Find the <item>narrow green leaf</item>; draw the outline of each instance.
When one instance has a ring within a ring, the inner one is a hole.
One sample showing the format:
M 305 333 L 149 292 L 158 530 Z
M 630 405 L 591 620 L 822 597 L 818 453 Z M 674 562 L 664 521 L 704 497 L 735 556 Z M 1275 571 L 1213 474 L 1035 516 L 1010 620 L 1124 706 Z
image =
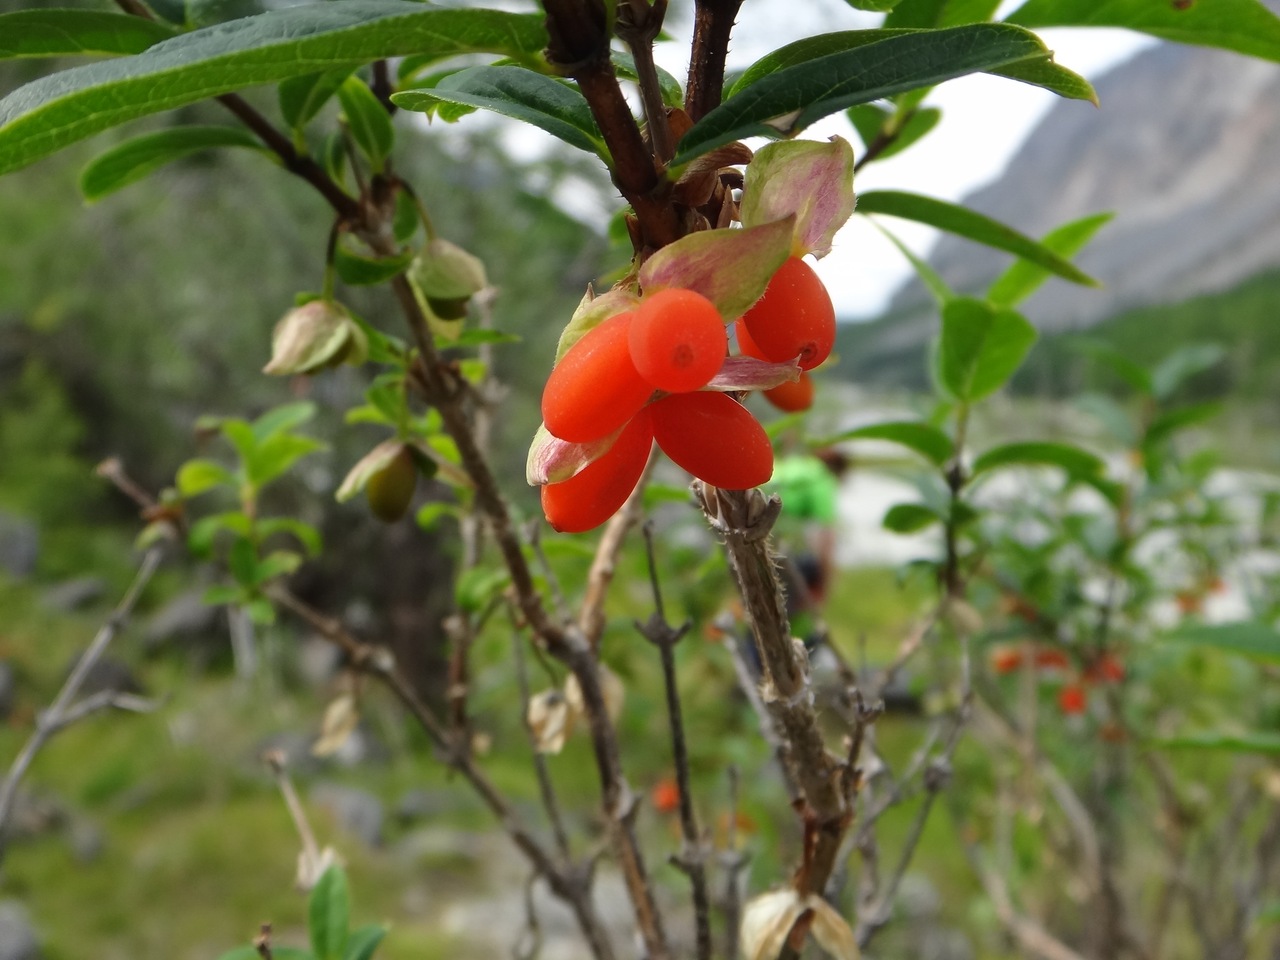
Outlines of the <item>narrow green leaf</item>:
M 158 22 L 122 14 L 101 11 L 66 9 L 34 9 L 0 14 L 0 59 L 24 57 L 59 57 L 81 55 L 126 55 L 139 53 L 151 46 L 174 35 L 171 29 Z
M 674 76 L 658 66 L 656 71 L 663 104 L 669 107 L 683 107 L 684 93 L 680 83 Z M 615 51 L 610 55 L 616 72 L 620 77 L 634 82 L 638 81 L 633 55 L 625 52 Z
M 1188 624 L 1181 627 L 1168 638 L 1172 641 L 1183 642 L 1212 648 L 1227 652 L 1273 661 L 1280 661 L 1280 632 L 1273 626 L 1255 621 L 1240 622 L 1210 625 Z
M 258 442 L 279 433 L 290 431 L 313 418 L 318 410 L 316 404 L 310 401 L 298 401 L 280 405 L 259 416 L 252 424 L 252 432 Z
M 882 524 L 886 529 L 903 534 L 907 534 L 919 532 L 936 523 L 941 522 L 941 517 L 931 509 L 919 504 L 904 503 L 893 506 L 885 514 Z
M 1045 267 L 1020 258 L 988 287 L 987 300 L 998 306 L 1013 306 L 1030 296 L 1051 274 Z M 1052 230 L 1040 240 L 1041 246 L 1064 259 L 1071 257 L 1086 245 L 1097 231 L 1112 219 L 1115 214 L 1107 212 L 1092 215 L 1070 222 Z
M 309 927 L 311 946 L 318 960 L 343 960 L 348 937 L 350 902 L 346 875 L 340 867 L 330 866 L 320 878 L 309 898 Z
M 239 584 L 246 587 L 253 587 L 259 582 L 258 571 L 258 558 L 256 549 L 251 540 L 241 537 L 232 542 L 228 555 L 228 567 L 232 575 Z
M 1144 441 L 1147 445 L 1161 442 L 1177 432 L 1188 427 L 1200 424 L 1217 416 L 1223 411 L 1223 404 L 1216 402 L 1205 402 L 1185 406 L 1170 410 L 1156 417 L 1149 426 Z
M 892 9 L 900 0 L 845 0 L 848 5 L 856 9 L 872 12 L 886 12 Z
M 385 927 L 378 925 L 366 925 L 351 932 L 343 960 L 371 960 L 377 948 L 385 936 L 387 931 Z
M 1152 741 L 1156 745 L 1172 749 L 1196 749 L 1240 753 L 1255 753 L 1273 755 L 1280 755 L 1280 733 L 1269 731 L 1247 731 L 1238 733 L 1226 732 L 1201 732 L 1157 738 Z
M 944 8 L 947 6 L 948 0 L 901 0 L 885 20 L 885 26 L 892 28 L 935 28 L 939 26 Z
M 856 131 L 864 146 L 868 147 L 877 140 L 882 129 L 890 120 L 893 115 L 890 111 L 874 104 L 860 104 L 847 109 L 846 114 Z
M 394 144 L 394 131 L 390 116 L 382 103 L 363 80 L 355 76 L 349 76 L 338 89 L 338 96 L 352 138 L 369 159 L 375 173 L 380 173 Z
M 377 258 L 353 253 L 340 244 L 335 248 L 334 263 L 338 275 L 343 282 L 352 285 L 375 285 L 383 283 L 405 271 L 415 256 L 413 249 L 407 249 L 395 257 Z
M 912 266 L 940 307 L 955 297 L 954 293 L 942 278 L 927 262 L 912 251 L 893 233 L 882 224 L 873 220 L 872 224 L 895 245 Z
M 254 486 L 261 488 L 286 472 L 303 456 L 325 449 L 325 444 L 311 438 L 284 433 L 280 433 L 269 437 L 261 442 L 246 461 L 245 468 L 249 480 Z
M 1053 63 L 1051 53 L 1030 33 L 1003 34 L 1010 47 L 1002 54 L 992 36 L 985 32 L 992 29 L 1003 30 L 1005 25 L 970 24 L 960 29 L 956 24 L 898 24 L 890 21 L 905 8 L 901 4 L 886 21 L 886 28 L 825 33 L 799 40 L 773 51 L 753 64 L 736 79 L 727 96 L 731 98 L 776 72 L 820 59 L 834 71 L 857 71 L 875 66 L 882 51 L 865 50 L 869 62 L 864 66 L 853 51 L 891 40 L 904 62 L 894 65 L 902 72 L 936 69 L 942 65 L 940 55 L 964 55 L 964 48 L 945 49 L 961 38 L 971 38 L 994 58 L 1009 57 L 1006 61 L 974 67 L 963 72 L 987 72 L 1040 85 L 1066 96 L 1078 96 L 1082 82 L 1088 92 L 1081 99 L 1096 100 L 1096 96 L 1083 78 Z M 891 92 L 850 101 L 850 105 L 926 87 L 963 74 L 940 74 L 933 79 L 909 83 Z M 1023 77 L 1033 63 L 1044 63 L 1047 70 L 1037 77 Z M 905 110 L 916 107 L 917 101 L 897 104 Z M 850 54 L 841 60 L 825 61 L 836 54 Z M 1017 46 L 1025 56 L 1018 56 L 1012 51 Z M 1026 44 L 1026 38 L 1032 38 L 1035 44 Z
M 215 585 L 206 589 L 202 595 L 202 603 L 207 606 L 216 606 L 238 604 L 244 598 L 245 592 L 241 587 L 228 585 Z
M 956 399 L 967 402 L 979 400 L 999 389 L 1019 367 L 1037 337 L 1036 331 L 1026 319 L 1013 311 L 997 310 L 984 302 L 969 298 L 955 298 L 944 305 L 938 348 L 938 370 L 941 384 Z
M 522 62 L 538 62 L 547 40 L 542 16 L 481 9 L 450 9 L 402 0 L 346 0 L 340 3 L 316 3 L 290 7 L 178 36 L 160 43 L 135 56 L 77 67 L 27 84 L 0 101 L 0 174 L 22 167 L 73 142 L 132 119 L 244 88 L 334 68 L 354 67 L 381 58 L 429 52 L 445 55 L 485 52 L 507 55 Z
M 478 567 L 464 571 L 459 577 L 455 589 L 456 601 L 463 612 L 478 613 L 505 588 L 510 578 L 506 570 Z
M 193 459 L 183 464 L 177 473 L 176 482 L 179 492 L 185 497 L 194 497 L 222 485 L 230 485 L 234 483 L 234 475 L 220 464 L 206 459 Z
M 1074 404 L 1078 409 L 1097 420 L 1113 437 L 1121 442 L 1126 449 L 1131 448 L 1138 442 L 1138 427 L 1131 413 L 1110 397 L 1103 394 L 1085 394 L 1076 399 Z
M 878 439 L 900 444 L 921 454 L 936 465 L 942 465 L 953 456 L 954 449 L 951 439 L 938 428 L 926 423 L 917 421 L 901 421 L 874 424 L 850 430 L 821 441 L 823 446 L 854 439 Z
M 204 150 L 223 147 L 249 148 L 273 157 L 253 135 L 238 127 L 216 126 L 185 126 L 143 135 L 126 141 L 101 154 L 88 164 L 81 173 L 79 184 L 82 193 L 87 200 L 94 201 L 144 178 L 164 165 Z
M 427 111 L 439 100 L 486 109 L 533 124 L 579 149 L 607 157 L 605 145 L 586 100 L 577 89 L 550 77 L 519 67 L 482 66 L 464 69 L 444 78 L 430 90 L 407 90 L 392 96 L 395 104 L 410 110 Z
M 337 92 L 352 72 L 352 68 L 343 67 L 333 70 L 324 71 L 286 79 L 278 85 L 278 98 L 281 112 L 285 122 L 290 128 L 299 129 L 309 122 Z
M 321 535 L 315 527 L 303 521 L 290 517 L 273 517 L 259 520 L 257 526 L 258 534 L 263 540 L 277 533 L 289 533 L 299 541 L 309 555 L 316 556 L 321 552 L 322 546 Z
M 975 459 L 972 470 L 974 476 L 1005 466 L 1051 466 L 1061 468 L 1073 477 L 1101 474 L 1104 468 L 1103 461 L 1095 455 L 1078 447 L 1064 443 L 1044 441 L 1010 443 L 992 448 Z
M 1032 61 L 1050 61 L 1051 54 L 1035 35 L 1001 24 L 976 24 L 939 30 L 911 32 L 866 43 L 863 37 L 855 47 L 810 58 L 827 38 L 800 41 L 802 62 L 794 62 L 794 43 L 790 55 L 775 50 L 773 63 L 754 65 L 737 83 L 731 96 L 694 125 L 679 142 L 673 166 L 678 166 L 718 146 L 750 136 L 786 137 L 795 135 L 816 120 L 846 108 L 976 72 L 994 72 Z M 1050 72 L 1062 82 L 1042 85 L 1064 94 L 1077 86 L 1080 78 L 1061 67 Z M 777 64 L 790 60 L 793 65 L 777 68 Z
M 1179 348 L 1164 358 L 1151 372 L 1152 391 L 1158 399 L 1166 399 L 1189 378 L 1217 364 L 1227 354 L 1223 346 L 1216 344 L 1190 344 Z
M 936 108 L 916 108 L 909 111 L 902 120 L 898 121 L 889 144 L 878 153 L 875 159 L 882 160 L 899 154 L 920 140 L 935 128 L 942 116 L 941 111 Z
M 864 214 L 883 214 L 919 222 L 1010 253 L 1036 264 L 1067 280 L 1089 286 L 1098 286 L 1097 282 L 1047 247 L 1006 225 L 959 205 L 921 195 L 899 191 L 873 191 L 858 195 L 858 212 Z
M 1005 19 L 1030 28 L 1065 26 L 1120 27 L 1142 32 L 1170 41 L 1221 48 L 1280 62 L 1280 18 L 1258 0 L 1193 0 L 1187 3 L 1161 2 L 1154 0 L 1030 0 Z

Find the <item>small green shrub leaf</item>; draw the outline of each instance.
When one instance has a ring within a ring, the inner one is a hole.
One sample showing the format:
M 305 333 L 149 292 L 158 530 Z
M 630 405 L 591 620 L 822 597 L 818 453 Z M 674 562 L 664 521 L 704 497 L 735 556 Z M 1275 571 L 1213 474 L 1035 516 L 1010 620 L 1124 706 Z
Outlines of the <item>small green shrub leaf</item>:
M 82 193 L 87 200 L 94 201 L 144 178 L 162 166 L 197 152 L 220 147 L 237 147 L 253 149 L 273 157 L 253 135 L 240 128 L 224 126 L 184 126 L 140 136 L 126 141 L 98 156 L 85 167 L 81 174 L 79 184 Z
M 409 90 L 393 95 L 393 101 L 405 109 L 428 112 L 441 101 L 476 108 L 482 108 L 532 124 L 577 148 L 606 157 L 607 149 L 586 100 L 576 88 L 540 73 L 514 66 L 482 66 L 464 69 L 443 78 L 429 90 Z
M 1254 621 L 1239 622 L 1209 625 L 1205 624 L 1187 624 L 1169 636 L 1170 640 L 1217 649 L 1226 652 L 1280 662 L 1280 631 L 1265 623 Z
M 342 960 L 371 960 L 375 952 L 386 934 L 386 928 L 380 925 L 367 925 L 352 931 Z
M 998 306 L 1014 306 L 1034 293 L 1051 274 L 1050 270 L 1039 264 L 1020 258 L 992 283 L 987 292 L 987 300 Z M 1063 225 L 1046 234 L 1039 242 L 1042 247 L 1063 258 L 1071 257 L 1086 245 L 1097 231 L 1112 219 L 1113 214 L 1109 212 L 1091 215 Z
M 896 533 L 907 534 L 919 532 L 942 520 L 938 513 L 927 507 L 919 504 L 904 503 L 893 506 L 886 513 L 882 522 L 885 528 Z
M 278 85 L 277 91 L 280 110 L 285 122 L 290 128 L 299 129 L 311 120 L 335 94 L 352 72 L 352 68 L 344 67 L 336 69 L 287 78 Z
M 394 144 L 394 131 L 390 116 L 382 103 L 363 80 L 355 76 L 348 76 L 340 86 L 337 92 L 351 137 L 369 159 L 374 172 L 381 172 Z
M 1097 286 L 1097 282 L 1044 245 L 997 221 L 961 206 L 937 199 L 900 191 L 872 191 L 858 196 L 858 212 L 864 214 L 882 214 L 919 222 L 1021 257 L 1063 278 L 1082 285 Z
M 318 960 L 343 960 L 348 938 L 350 902 L 346 873 L 339 867 L 331 865 L 321 876 L 311 893 L 309 901 L 309 930 L 312 949 Z
M 921 454 L 936 465 L 943 465 L 954 453 L 952 441 L 943 431 L 927 423 L 915 421 L 900 421 L 874 424 L 853 429 L 823 440 L 824 445 L 856 439 L 873 439 L 889 441 L 904 446 Z
M 975 476 L 1004 466 L 1048 466 L 1059 467 L 1072 476 L 1098 475 L 1103 471 L 1104 465 L 1100 458 L 1086 450 L 1068 444 L 1056 442 L 1019 442 L 998 446 L 985 452 L 974 461 L 972 471 Z
M 997 310 L 984 302 L 969 298 L 956 298 L 945 304 L 942 313 L 942 325 L 937 351 L 938 377 L 941 384 L 955 399 L 967 402 L 980 400 L 1002 387 L 1021 364 L 1037 337 L 1034 327 L 1018 313 L 1007 310 Z

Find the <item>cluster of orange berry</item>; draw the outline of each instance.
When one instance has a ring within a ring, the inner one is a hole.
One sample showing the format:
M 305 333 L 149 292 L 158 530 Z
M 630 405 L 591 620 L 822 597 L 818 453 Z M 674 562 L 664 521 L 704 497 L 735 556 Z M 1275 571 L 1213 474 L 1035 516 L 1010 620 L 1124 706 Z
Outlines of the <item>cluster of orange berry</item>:
M 713 303 L 700 292 L 672 287 L 645 296 L 636 308 L 607 318 L 580 338 L 554 368 L 544 388 L 541 405 L 546 430 L 555 438 L 572 443 L 593 443 L 617 434 L 606 452 L 568 479 L 542 486 L 542 510 L 553 527 L 562 532 L 582 532 L 598 526 L 619 509 L 641 477 L 654 440 L 673 462 L 712 486 L 743 490 L 763 484 L 772 474 L 774 452 L 760 423 L 732 395 L 706 387 L 723 367 L 729 347 L 725 321 Z M 835 337 L 834 307 L 812 267 L 793 256 L 773 275 L 762 298 L 736 324 L 742 354 L 777 363 L 797 360 L 803 371 L 812 368 L 829 356 Z M 804 379 L 765 392 L 782 409 L 804 409 L 812 399 L 812 385 Z
M 1123 682 L 1126 674 L 1124 663 L 1114 654 L 1105 652 L 1090 661 L 1076 678 L 1068 680 L 1058 691 L 1057 700 L 1060 711 L 1064 714 L 1081 714 L 1086 710 L 1088 701 L 1088 687 L 1099 684 Z M 1000 675 L 1006 675 L 1021 669 L 1027 661 L 1038 670 L 1066 672 L 1071 670 L 1072 664 L 1066 652 L 1060 649 L 1041 647 L 1034 648 L 1028 661 L 1024 660 L 1023 650 L 1015 647 L 1000 646 L 992 649 L 990 659 L 992 671 Z

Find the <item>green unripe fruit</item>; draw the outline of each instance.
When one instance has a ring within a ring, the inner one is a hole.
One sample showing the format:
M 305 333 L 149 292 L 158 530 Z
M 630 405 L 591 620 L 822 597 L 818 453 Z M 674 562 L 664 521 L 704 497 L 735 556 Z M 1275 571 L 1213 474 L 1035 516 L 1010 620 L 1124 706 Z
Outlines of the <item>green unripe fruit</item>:
M 406 445 L 383 467 L 372 474 L 365 485 L 365 493 L 372 512 L 382 521 L 390 523 L 400 520 L 407 512 L 416 486 L 418 471 L 414 458 Z

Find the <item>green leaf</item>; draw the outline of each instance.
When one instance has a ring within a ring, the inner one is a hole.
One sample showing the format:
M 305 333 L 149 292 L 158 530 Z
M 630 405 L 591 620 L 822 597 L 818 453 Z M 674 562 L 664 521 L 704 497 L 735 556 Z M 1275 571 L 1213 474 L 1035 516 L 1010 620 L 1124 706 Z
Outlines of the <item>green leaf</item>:
M 286 472 L 296 461 L 309 454 L 325 449 L 325 444 L 311 438 L 281 433 L 272 436 L 261 442 L 245 463 L 246 474 L 250 482 L 259 489 Z
M 898 237 L 882 224 L 873 220 L 872 224 L 893 244 L 912 266 L 940 307 L 944 305 L 955 297 L 954 293 L 938 273 L 923 259 L 910 250 Z
M 961 206 L 937 199 L 900 191 L 874 191 L 860 194 L 858 200 L 858 212 L 864 214 L 883 214 L 919 222 L 1013 254 L 1040 266 L 1065 279 L 1084 285 L 1097 286 L 1097 282 L 1066 260 L 1033 239 L 997 221 Z
M 314 402 L 308 401 L 298 401 L 278 406 L 259 416 L 252 424 L 252 432 L 255 439 L 260 442 L 276 434 L 290 431 L 313 418 L 318 410 Z
M 1244 732 L 1198 732 L 1153 739 L 1153 743 L 1162 747 L 1173 749 L 1197 749 L 1241 753 L 1280 754 L 1280 733 L 1269 731 L 1246 731 Z
M 936 523 L 941 522 L 941 517 L 931 509 L 919 504 L 904 503 L 893 506 L 885 514 L 882 523 L 885 528 L 896 533 L 907 534 L 919 532 Z
M 422 506 L 415 515 L 415 521 L 418 527 L 424 530 L 432 530 L 442 518 L 450 516 L 457 516 L 458 508 L 452 504 L 441 502 L 431 502 Z
M 431 90 L 409 90 L 393 95 L 393 102 L 406 109 L 428 112 L 440 101 L 485 109 L 532 124 L 579 149 L 607 157 L 607 149 L 586 100 L 577 89 L 553 78 L 519 67 L 480 66 L 464 69 L 445 77 Z
M 351 252 L 340 243 L 334 250 L 334 264 L 339 277 L 348 285 L 375 285 L 383 283 L 405 271 L 415 256 L 413 249 L 406 249 L 394 257 L 374 258 Z
M 369 159 L 374 173 L 380 173 L 394 144 L 394 131 L 390 116 L 382 103 L 363 80 L 355 76 L 349 76 L 338 89 L 338 96 L 352 138 Z
M 1127 448 L 1131 448 L 1138 442 L 1138 427 L 1132 415 L 1122 406 L 1110 397 L 1102 394 L 1085 394 L 1076 399 L 1075 406 L 1083 412 L 1097 420 L 1110 434 Z
M 1071 345 L 1073 349 L 1107 365 L 1130 386 L 1142 394 L 1150 395 L 1154 393 L 1154 384 L 1150 373 L 1140 365 L 1136 363 L 1114 346 L 1106 341 L 1096 338 L 1090 337 L 1075 339 Z
M 518 335 L 490 329 L 473 328 L 463 331 L 455 340 L 445 341 L 441 338 L 436 338 L 437 345 L 442 349 L 448 348 L 453 349 L 478 346 L 488 344 L 495 345 L 521 342 L 522 338 Z
M 290 574 L 297 570 L 302 562 L 302 557 L 295 552 L 282 550 L 273 552 L 260 561 L 256 569 L 257 584 L 261 584 L 277 577 Z
M 967 402 L 978 401 L 1002 387 L 1021 364 L 1037 337 L 1034 327 L 1018 313 L 1007 310 L 997 310 L 984 302 L 969 298 L 956 298 L 943 305 L 940 337 L 938 343 L 938 371 L 941 384 L 955 399 Z
M 670 107 L 683 107 L 684 95 L 680 82 L 671 74 L 660 67 L 656 68 L 660 91 L 664 105 Z M 634 59 L 630 53 L 615 51 L 611 55 L 615 71 L 622 78 L 633 81 L 638 81 Z
M 1159 443 L 1182 429 L 1202 423 L 1219 415 L 1223 410 L 1223 404 L 1216 402 L 1204 402 L 1174 409 L 1157 416 L 1148 427 L 1144 443 L 1149 444 Z
M 1013 306 L 1030 296 L 1050 275 L 1050 271 L 1042 266 L 1020 258 L 988 287 L 987 300 L 997 306 Z M 1073 256 L 1091 240 L 1096 231 L 1111 220 L 1114 215 L 1108 212 L 1093 215 L 1062 225 L 1044 236 L 1040 241 L 1041 246 L 1064 259 Z
M 300 542 L 308 554 L 315 556 L 321 552 L 322 542 L 320 534 L 314 526 L 303 521 L 290 517 L 273 517 L 258 521 L 258 535 L 263 539 L 277 533 L 289 533 Z
M 880 150 L 875 159 L 880 160 L 897 155 L 920 140 L 932 130 L 941 119 L 941 111 L 936 108 L 916 108 L 907 112 L 901 120 L 896 122 L 892 134 L 893 138 L 887 146 Z
M 0 14 L 0 59 L 24 57 L 57 57 L 81 55 L 125 55 L 139 53 L 151 46 L 174 35 L 172 30 L 158 22 L 122 14 L 102 11 L 63 9 L 35 9 Z
M 1217 364 L 1225 355 L 1225 349 L 1217 344 L 1189 344 L 1178 349 L 1164 358 L 1151 372 L 1152 390 L 1157 399 L 1166 399 L 1189 378 Z
M 449 9 L 401 0 L 346 0 L 340 3 L 313 3 L 278 10 L 168 39 L 132 57 L 81 66 L 28 83 L 0 101 L 0 174 L 22 167 L 73 142 L 133 119 L 240 89 L 334 68 L 353 67 L 381 58 L 429 52 L 447 55 L 482 52 L 503 54 L 525 62 L 537 62 L 547 39 L 542 16 L 481 9 Z
M 230 511 L 202 518 L 191 526 L 188 536 L 188 548 L 196 557 L 206 558 L 211 555 L 214 540 L 218 532 L 225 529 L 231 531 L 240 537 L 249 537 L 250 525 L 247 515 L 237 511 Z
M 241 128 L 224 126 L 184 126 L 139 136 L 121 143 L 98 156 L 85 167 L 81 174 L 79 184 L 82 193 L 87 200 L 93 201 L 144 178 L 164 165 L 200 151 L 222 147 L 237 147 L 253 149 L 273 157 L 256 137 Z
M 347 879 L 343 869 L 331 865 L 320 878 L 309 898 L 309 930 L 312 949 L 319 960 L 343 960 L 348 938 L 350 904 Z
M 1074 26 L 1119 27 L 1144 32 L 1162 39 L 1202 46 L 1212 46 L 1280 62 L 1280 19 L 1258 0 L 1194 0 L 1188 3 L 1156 2 L 1149 0 L 1030 0 L 1005 19 L 1027 27 Z
M 985 452 L 974 461 L 972 472 L 975 477 L 991 470 L 1006 466 L 1052 466 L 1061 468 L 1073 477 L 1101 474 L 1104 468 L 1103 461 L 1095 455 L 1078 447 L 1060 442 L 1043 441 L 1039 442 L 1016 442 L 995 447 Z
M 1255 621 L 1240 622 L 1210 625 L 1188 624 L 1181 627 L 1169 636 L 1170 640 L 1218 649 L 1225 652 L 1280 662 L 1280 631 L 1270 625 Z
M 874 424 L 854 429 L 820 441 L 823 446 L 854 439 L 878 439 L 900 444 L 921 454 L 936 465 L 942 465 L 952 457 L 954 449 L 951 439 L 941 430 L 927 423 L 916 421 L 901 421 Z
M 386 934 L 386 928 L 380 925 L 366 925 L 352 931 L 342 960 L 370 960 Z
M 900 0 L 846 0 L 846 3 L 853 8 L 873 12 L 886 12 L 892 9 Z
M 856 131 L 864 146 L 868 147 L 879 138 L 882 128 L 891 120 L 893 113 L 875 104 L 861 104 L 847 109 L 846 114 Z
M 337 92 L 351 74 L 353 68 L 343 67 L 334 70 L 324 71 L 286 79 L 278 85 L 278 98 L 281 112 L 285 122 L 290 128 L 299 129 L 309 122 Z
M 179 492 L 185 497 L 192 498 L 219 486 L 235 484 L 235 479 L 232 473 L 216 462 L 205 459 L 193 459 L 183 464 L 178 471 L 176 481 Z
M 455 589 L 456 599 L 459 607 L 463 612 L 478 613 L 505 588 L 510 578 L 506 570 L 475 567 L 465 571 L 459 576 Z

